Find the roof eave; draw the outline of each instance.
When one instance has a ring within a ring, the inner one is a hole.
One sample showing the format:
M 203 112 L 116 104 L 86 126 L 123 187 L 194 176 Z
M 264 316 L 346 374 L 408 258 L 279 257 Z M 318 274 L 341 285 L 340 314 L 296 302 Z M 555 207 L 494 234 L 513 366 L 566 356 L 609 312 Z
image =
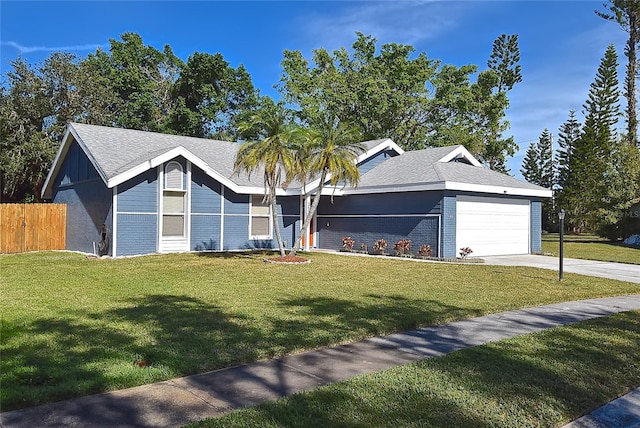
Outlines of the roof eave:
M 551 198 L 553 195 L 553 190 L 540 187 L 539 189 L 507 186 L 488 185 L 469 183 L 447 181 L 445 184 L 445 190 L 450 190 L 474 192 L 496 194 L 516 196 L 524 196 L 546 198 Z
M 550 198 L 553 194 L 552 190 L 543 188 L 537 189 L 522 188 L 507 186 L 500 186 L 482 185 L 470 183 L 464 183 L 445 181 L 440 181 L 436 182 L 387 185 L 369 186 L 362 186 L 355 188 L 336 189 L 335 195 L 365 194 L 384 193 L 394 193 L 418 191 L 433 191 L 444 190 L 463 191 L 503 195 L 533 197 Z M 333 193 L 333 188 L 325 188 L 323 195 Z

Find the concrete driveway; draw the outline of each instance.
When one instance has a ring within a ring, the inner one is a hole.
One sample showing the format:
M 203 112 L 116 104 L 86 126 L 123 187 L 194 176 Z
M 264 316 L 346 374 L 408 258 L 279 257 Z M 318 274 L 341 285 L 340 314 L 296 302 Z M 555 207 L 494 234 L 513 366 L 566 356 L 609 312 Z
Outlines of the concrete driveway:
M 591 276 L 607 278 L 636 283 L 640 283 L 640 265 L 627 264 L 564 258 L 563 263 L 563 271 L 573 273 Z M 481 257 L 485 260 L 485 264 L 507 266 L 527 266 L 548 269 L 558 271 L 559 267 L 559 261 L 558 257 L 554 257 L 537 255 L 514 255 L 510 256 L 495 256 Z

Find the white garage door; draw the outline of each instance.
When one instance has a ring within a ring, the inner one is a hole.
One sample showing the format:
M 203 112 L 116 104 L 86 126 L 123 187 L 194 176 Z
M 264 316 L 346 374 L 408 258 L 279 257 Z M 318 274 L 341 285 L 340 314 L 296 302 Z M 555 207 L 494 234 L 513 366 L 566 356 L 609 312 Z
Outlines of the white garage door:
M 527 200 L 478 197 L 472 196 L 457 196 L 456 209 L 456 251 L 463 247 L 470 247 L 474 252 L 469 256 L 478 256 L 524 254 L 529 254 L 530 224 L 530 202 Z

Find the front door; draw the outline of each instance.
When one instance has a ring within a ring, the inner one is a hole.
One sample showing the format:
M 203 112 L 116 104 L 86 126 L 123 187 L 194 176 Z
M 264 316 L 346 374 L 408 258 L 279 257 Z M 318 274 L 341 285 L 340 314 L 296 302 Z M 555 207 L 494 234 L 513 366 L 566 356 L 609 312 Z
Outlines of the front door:
M 314 246 L 314 242 L 315 224 L 314 218 L 311 219 L 309 230 L 310 228 L 309 235 L 309 246 L 312 247 Z M 303 234 L 302 241 L 302 247 L 306 247 L 306 234 Z

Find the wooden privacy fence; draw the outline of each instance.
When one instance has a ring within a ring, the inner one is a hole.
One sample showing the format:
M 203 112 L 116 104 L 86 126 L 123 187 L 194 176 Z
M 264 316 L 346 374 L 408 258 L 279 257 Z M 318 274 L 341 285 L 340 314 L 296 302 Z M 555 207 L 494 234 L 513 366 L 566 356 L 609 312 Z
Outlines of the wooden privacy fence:
M 66 241 L 66 204 L 0 204 L 0 253 L 14 253 L 30 251 L 65 249 Z

